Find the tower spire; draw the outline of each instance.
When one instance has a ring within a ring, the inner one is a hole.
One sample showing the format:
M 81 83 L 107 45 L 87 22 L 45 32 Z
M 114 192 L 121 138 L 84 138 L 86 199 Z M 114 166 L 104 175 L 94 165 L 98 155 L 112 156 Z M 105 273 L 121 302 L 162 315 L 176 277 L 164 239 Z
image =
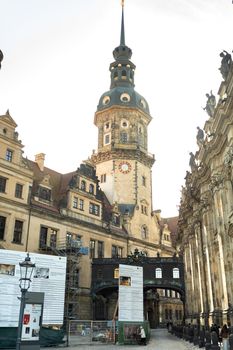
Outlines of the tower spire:
M 122 0 L 121 4 L 122 6 L 122 12 L 121 27 L 121 33 L 120 42 L 120 46 L 125 46 L 125 37 L 124 22 L 124 0 Z

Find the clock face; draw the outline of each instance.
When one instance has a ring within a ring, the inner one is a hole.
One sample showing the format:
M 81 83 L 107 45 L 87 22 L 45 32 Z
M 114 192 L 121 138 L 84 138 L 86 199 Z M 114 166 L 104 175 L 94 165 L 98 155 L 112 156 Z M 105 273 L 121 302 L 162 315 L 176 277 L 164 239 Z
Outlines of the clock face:
M 131 164 L 129 162 L 125 161 L 123 163 L 122 161 L 119 165 L 119 169 L 122 173 L 126 174 L 130 172 L 131 170 Z

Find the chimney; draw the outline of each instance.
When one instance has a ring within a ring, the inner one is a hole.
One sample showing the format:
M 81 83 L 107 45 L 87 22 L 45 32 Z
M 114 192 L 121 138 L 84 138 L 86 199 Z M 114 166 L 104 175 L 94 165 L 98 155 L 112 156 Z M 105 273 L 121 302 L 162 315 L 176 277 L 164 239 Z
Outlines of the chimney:
M 40 154 L 36 154 L 35 157 L 35 161 L 37 164 L 40 170 L 42 171 L 44 170 L 44 166 L 45 154 L 43 153 L 38 153 Z

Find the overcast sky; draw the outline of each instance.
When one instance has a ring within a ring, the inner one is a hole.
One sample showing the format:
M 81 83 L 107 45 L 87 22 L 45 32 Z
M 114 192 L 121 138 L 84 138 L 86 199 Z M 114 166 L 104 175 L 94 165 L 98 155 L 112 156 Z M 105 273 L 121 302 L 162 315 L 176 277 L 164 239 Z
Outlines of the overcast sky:
M 46 153 L 46 166 L 63 173 L 75 170 L 97 147 L 97 128 L 93 125 L 94 115 L 99 99 L 103 92 L 109 90 L 110 82 L 109 64 L 113 61 L 112 50 L 119 45 L 121 12 L 120 0 L 0 0 L 0 48 L 4 54 L 0 76 L 0 116 L 9 109 L 11 115 L 18 125 L 19 136 L 25 146 L 24 155 L 33 160 L 36 153 Z M 178 215 L 178 207 L 180 200 L 180 191 L 186 172 L 189 168 L 189 152 L 197 151 L 196 138 L 196 126 L 203 127 L 208 115 L 202 109 L 206 103 L 205 94 L 212 90 L 216 97 L 222 78 L 218 69 L 221 63 L 220 52 L 224 49 L 231 53 L 233 46 L 232 38 L 233 28 L 233 6 L 231 0 L 125 0 L 125 21 L 126 43 L 133 51 L 132 62 L 136 64 L 135 81 L 135 89 L 148 100 L 153 119 L 149 127 L 149 152 L 154 153 L 156 161 L 153 167 L 153 209 L 161 209 L 163 218 Z

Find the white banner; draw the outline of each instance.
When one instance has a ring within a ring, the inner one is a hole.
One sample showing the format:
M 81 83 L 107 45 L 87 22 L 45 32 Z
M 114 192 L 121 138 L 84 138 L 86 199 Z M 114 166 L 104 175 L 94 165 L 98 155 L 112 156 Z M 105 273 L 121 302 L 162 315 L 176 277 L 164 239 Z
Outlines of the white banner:
M 30 253 L 31 261 L 36 264 L 31 285 L 29 291 L 34 292 L 45 292 L 44 303 L 43 319 L 42 323 L 45 325 L 54 324 L 63 324 L 63 323 L 65 288 L 66 270 L 66 257 L 62 257 L 42 254 Z M 18 325 L 20 300 L 17 298 L 21 296 L 19 285 L 20 271 L 19 262 L 25 261 L 26 253 L 22 252 L 0 249 L 0 327 L 17 327 Z
M 124 265 L 119 264 L 119 321 L 134 321 L 141 322 L 144 320 L 143 303 L 143 268 L 138 266 Z

